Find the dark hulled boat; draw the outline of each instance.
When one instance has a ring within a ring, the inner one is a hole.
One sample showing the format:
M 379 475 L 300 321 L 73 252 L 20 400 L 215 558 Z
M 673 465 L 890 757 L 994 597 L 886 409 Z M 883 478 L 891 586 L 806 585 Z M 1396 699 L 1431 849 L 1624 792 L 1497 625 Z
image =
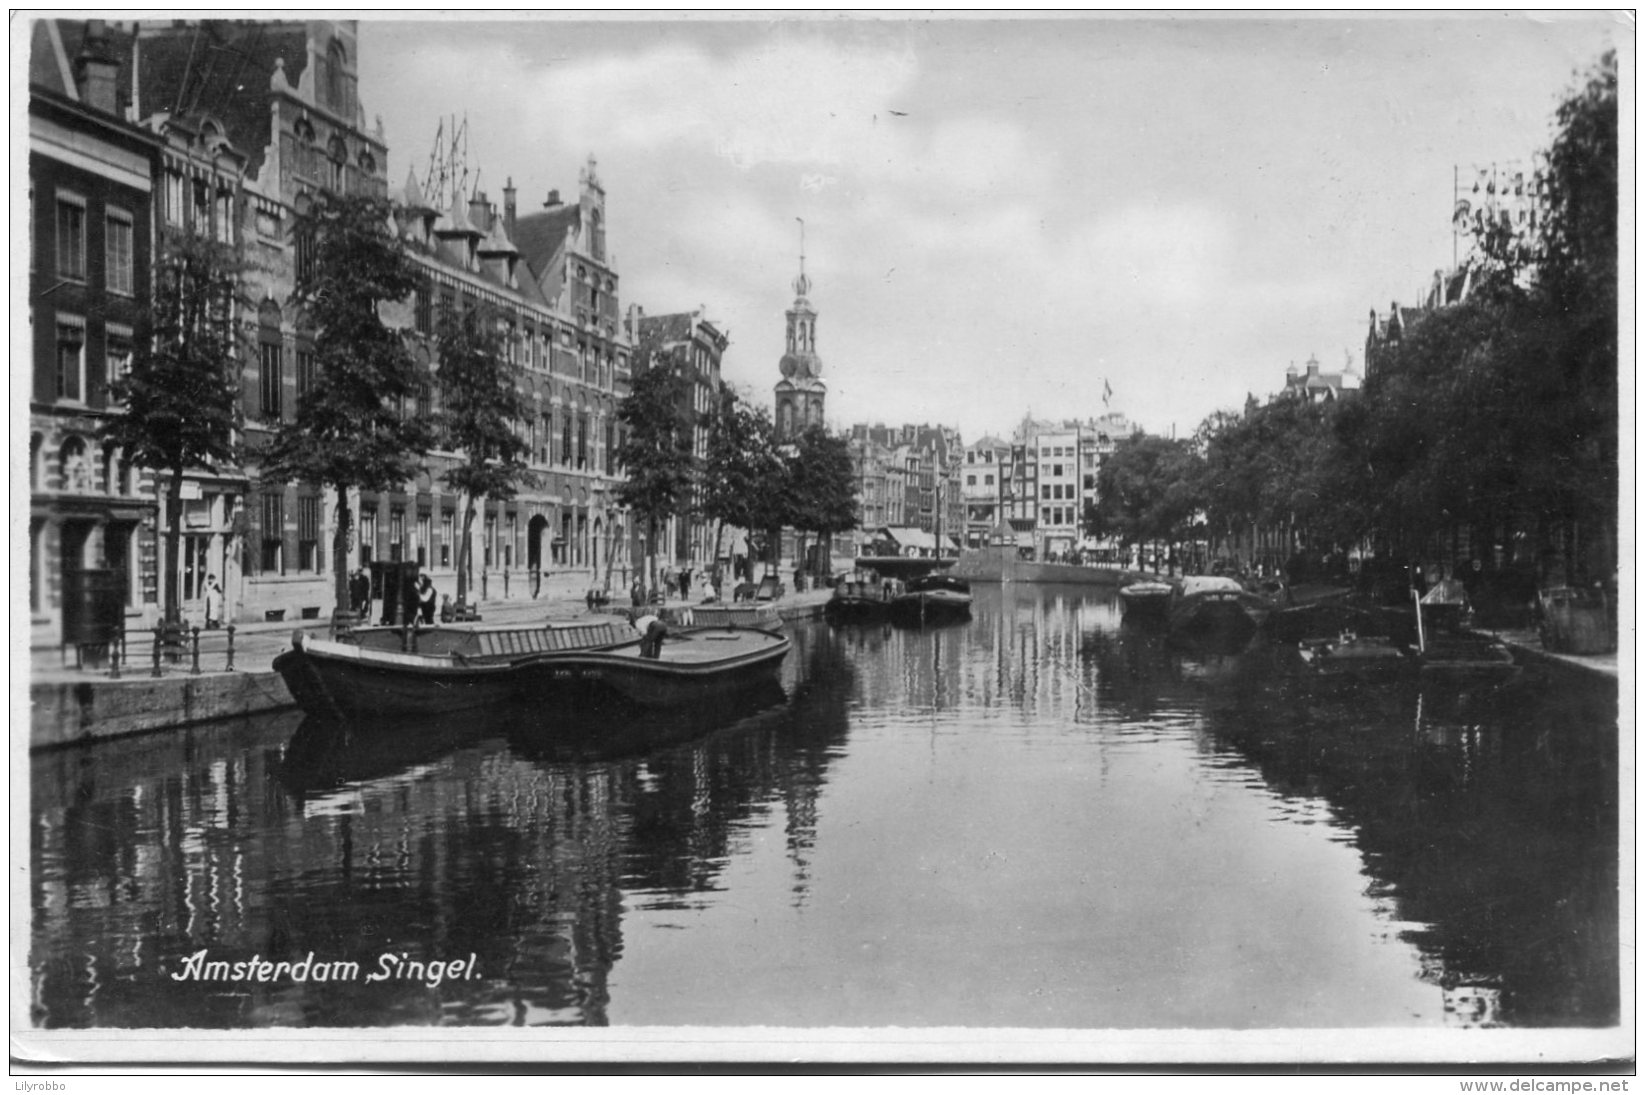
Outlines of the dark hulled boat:
M 888 617 L 893 599 L 905 591 L 904 584 L 899 579 L 885 578 L 870 578 L 864 575 L 854 575 L 837 584 L 824 609 L 825 617 L 832 623 L 856 623 L 884 621 Z
M 1215 634 L 1230 635 L 1249 635 L 1263 625 L 1275 607 L 1269 598 L 1249 591 L 1234 579 L 1220 576 L 1191 576 L 1183 579 L 1170 607 L 1168 620 L 1172 634 L 1191 635 Z
M 446 714 L 508 703 L 517 697 L 523 670 L 538 660 L 571 650 L 604 648 L 630 643 L 636 638 L 632 627 L 620 619 L 607 619 L 594 622 L 540 625 L 533 627 L 465 626 L 418 629 L 368 628 L 333 641 L 299 630 L 293 634 L 293 648 L 274 659 L 273 668 L 280 673 L 295 701 L 307 713 L 325 718 L 371 719 Z
M 971 614 L 971 596 L 969 584 L 964 580 L 945 573 L 935 573 L 909 579 L 905 591 L 891 599 L 888 617 L 893 623 L 915 626 L 927 624 L 967 620 Z
M 1123 613 L 1126 617 L 1163 619 L 1167 617 L 1176 591 L 1175 583 L 1161 579 L 1140 578 L 1121 587 L 1118 594 Z
M 557 699 L 573 694 L 606 693 L 645 707 L 669 707 L 706 701 L 772 680 L 792 641 L 782 632 L 746 627 L 664 629 L 622 645 L 562 652 L 538 659 L 522 670 L 522 688 L 531 699 Z

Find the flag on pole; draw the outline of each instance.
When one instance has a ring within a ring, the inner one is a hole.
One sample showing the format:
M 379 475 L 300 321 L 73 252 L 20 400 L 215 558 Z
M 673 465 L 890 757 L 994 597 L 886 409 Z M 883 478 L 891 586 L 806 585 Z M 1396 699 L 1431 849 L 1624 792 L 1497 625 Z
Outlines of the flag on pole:
M 1109 403 L 1112 393 L 1111 387 L 1107 379 L 1105 377 L 1103 402 L 1106 407 Z

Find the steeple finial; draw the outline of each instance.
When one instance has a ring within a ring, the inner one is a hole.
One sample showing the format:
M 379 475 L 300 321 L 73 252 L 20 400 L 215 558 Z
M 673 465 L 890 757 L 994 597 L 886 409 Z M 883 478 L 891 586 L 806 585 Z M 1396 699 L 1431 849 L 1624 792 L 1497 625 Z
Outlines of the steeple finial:
M 808 294 L 811 284 L 805 273 L 804 265 L 805 261 L 805 225 L 802 217 L 795 216 L 800 228 L 799 273 L 793 284 L 797 298 L 805 298 Z

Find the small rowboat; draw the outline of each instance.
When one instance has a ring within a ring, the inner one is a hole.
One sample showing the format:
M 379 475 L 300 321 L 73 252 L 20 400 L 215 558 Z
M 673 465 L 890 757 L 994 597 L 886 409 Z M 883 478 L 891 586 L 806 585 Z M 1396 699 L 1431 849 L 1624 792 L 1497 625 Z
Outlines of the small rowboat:
M 307 713 L 325 718 L 386 718 L 445 714 L 504 704 L 516 699 L 524 668 L 541 659 L 572 650 L 604 648 L 633 642 L 635 630 L 623 620 L 607 619 L 598 622 L 520 626 L 447 626 L 424 629 L 369 628 L 356 630 L 343 640 L 327 640 L 302 630 L 294 632 L 292 649 L 280 654 L 273 662 L 297 704 Z

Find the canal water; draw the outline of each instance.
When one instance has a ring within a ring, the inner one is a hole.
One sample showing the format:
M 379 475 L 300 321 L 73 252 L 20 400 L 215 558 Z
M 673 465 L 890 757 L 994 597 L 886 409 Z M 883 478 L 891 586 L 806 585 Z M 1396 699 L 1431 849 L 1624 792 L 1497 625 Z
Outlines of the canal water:
M 30 863 L 32 1022 L 47 1028 L 458 1025 L 706 1025 L 1134 1028 L 1595 1027 L 1620 1021 L 1616 690 L 1527 675 L 1504 688 L 1327 687 L 1305 676 L 1286 650 L 1260 645 L 1240 653 L 1172 649 L 1157 632 L 1124 624 L 1111 594 L 1094 588 L 979 585 L 972 622 L 922 631 L 800 622 L 778 688 L 676 716 L 580 717 L 543 709 L 339 739 L 294 713 L 33 756 Z M 304 978 L 226 979 L 252 960 L 296 963 Z

